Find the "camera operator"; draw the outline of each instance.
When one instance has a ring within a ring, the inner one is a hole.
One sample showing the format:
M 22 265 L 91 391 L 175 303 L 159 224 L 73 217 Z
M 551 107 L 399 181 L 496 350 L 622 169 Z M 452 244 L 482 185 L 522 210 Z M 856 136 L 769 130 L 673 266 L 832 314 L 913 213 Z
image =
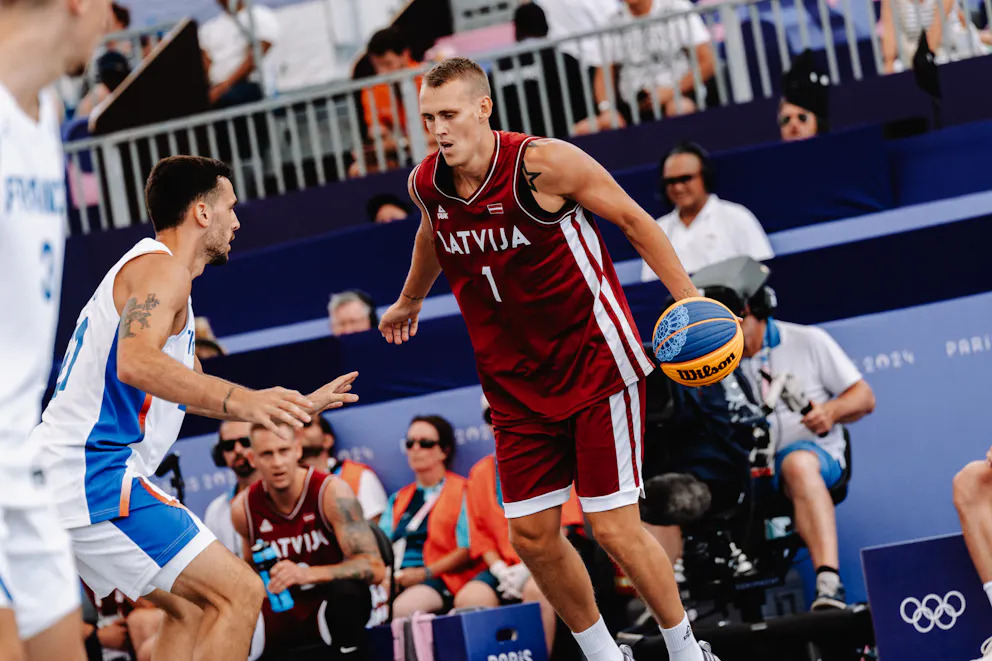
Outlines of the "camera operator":
M 844 476 L 846 439 L 840 423 L 853 423 L 874 410 L 874 394 L 854 364 L 833 338 L 820 328 L 779 321 L 774 318 L 776 303 L 774 291 L 764 283 L 769 273 L 768 268 L 749 258 L 736 258 L 710 268 L 718 271 L 729 266 L 739 274 L 722 283 L 734 289 L 745 303 L 737 311 L 743 318 L 744 348 L 740 371 L 745 374 L 754 392 L 766 399 L 778 383 L 782 386 L 781 395 L 768 413 L 774 453 L 772 484 L 793 503 L 796 530 L 807 546 L 817 575 L 813 610 L 845 607 L 845 591 L 838 574 L 839 558 L 834 504 L 829 491 Z M 699 273 L 704 280 L 711 275 Z

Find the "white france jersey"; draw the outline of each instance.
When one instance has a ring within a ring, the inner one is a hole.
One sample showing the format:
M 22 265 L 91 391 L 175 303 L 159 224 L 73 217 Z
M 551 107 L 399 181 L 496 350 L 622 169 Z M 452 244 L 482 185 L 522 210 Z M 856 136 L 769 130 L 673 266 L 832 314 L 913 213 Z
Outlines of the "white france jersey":
M 53 366 L 55 329 L 58 315 L 65 241 L 66 209 L 63 155 L 58 125 L 57 99 L 47 91 L 41 95 L 39 122 L 25 114 L 5 87 L 0 84 L 0 283 L 0 359 L 0 464 L 21 464 L 26 458 L 28 436 L 40 418 L 41 402 Z
M 37 445 L 43 467 L 63 525 L 70 529 L 128 515 L 132 478 L 151 476 L 175 441 L 185 415 L 185 407 L 152 396 L 120 381 L 117 375 L 117 352 L 120 317 L 114 304 L 113 289 L 116 275 L 128 261 L 145 254 L 159 252 L 171 253 L 166 245 L 147 237 L 134 246 L 106 275 L 80 314 L 60 370 L 53 397 L 43 413 L 41 424 L 32 432 L 31 442 Z M 194 319 L 191 299 L 187 304 L 185 327 L 179 334 L 168 338 L 161 351 L 191 369 L 194 365 Z

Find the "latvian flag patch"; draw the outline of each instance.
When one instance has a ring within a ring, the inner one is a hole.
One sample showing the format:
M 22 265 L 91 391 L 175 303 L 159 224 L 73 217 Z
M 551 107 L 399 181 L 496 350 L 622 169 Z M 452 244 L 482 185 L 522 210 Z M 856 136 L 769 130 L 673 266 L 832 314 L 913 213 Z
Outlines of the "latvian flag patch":
M 503 205 L 500 203 L 493 203 L 487 205 L 487 209 L 491 215 L 502 214 L 504 213 L 503 209 Z

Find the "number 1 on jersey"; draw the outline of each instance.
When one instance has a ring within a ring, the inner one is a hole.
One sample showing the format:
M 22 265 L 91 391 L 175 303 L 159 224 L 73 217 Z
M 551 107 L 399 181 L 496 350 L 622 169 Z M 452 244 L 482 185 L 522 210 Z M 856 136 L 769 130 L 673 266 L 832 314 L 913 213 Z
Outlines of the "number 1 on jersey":
M 490 266 L 485 266 L 482 268 L 482 272 L 488 280 L 493 293 L 494 297 L 497 302 L 502 302 L 498 289 L 493 276 L 492 271 Z

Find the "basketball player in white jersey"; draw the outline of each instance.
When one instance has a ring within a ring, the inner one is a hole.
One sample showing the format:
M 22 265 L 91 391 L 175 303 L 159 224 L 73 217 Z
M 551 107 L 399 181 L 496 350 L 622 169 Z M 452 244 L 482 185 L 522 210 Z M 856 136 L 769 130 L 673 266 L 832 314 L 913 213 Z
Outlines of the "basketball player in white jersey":
M 0 553 L 0 660 L 75 660 L 85 658 L 80 634 L 79 587 L 66 538 L 43 487 L 44 477 L 31 457 L 28 435 L 40 418 L 41 401 L 51 369 L 63 265 L 66 200 L 57 97 L 46 88 L 64 74 L 79 74 L 95 49 L 109 16 L 110 0 L 0 0 Z
M 99 599 L 117 588 L 132 600 L 145 596 L 165 612 L 152 657 L 165 661 L 197 659 L 244 661 L 265 592 L 256 573 L 222 546 L 197 517 L 147 480 L 175 441 L 186 411 L 214 418 L 252 422 L 281 433 L 286 424 L 301 428 L 315 413 L 358 400 L 349 390 L 357 372 L 342 376 L 306 397 L 282 387 L 256 391 L 203 374 L 195 355 L 194 320 L 190 294 L 192 281 L 210 264 L 225 264 L 238 223 L 230 168 L 217 160 L 178 155 L 158 162 L 148 180 L 145 196 L 156 237 L 141 240 L 112 267 L 78 317 L 77 326 L 67 349 L 52 398 L 30 440 L 37 443 L 62 524 L 68 529 L 80 576 Z

